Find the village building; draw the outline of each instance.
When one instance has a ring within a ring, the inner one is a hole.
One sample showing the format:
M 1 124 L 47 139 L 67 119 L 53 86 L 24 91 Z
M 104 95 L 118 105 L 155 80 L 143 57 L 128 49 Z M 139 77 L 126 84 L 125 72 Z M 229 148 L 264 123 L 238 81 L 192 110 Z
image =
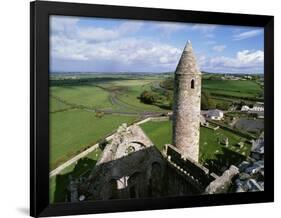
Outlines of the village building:
M 264 103 L 262 102 L 258 102 L 254 104 L 253 108 L 249 109 L 253 112 L 263 112 L 264 110 Z
M 246 105 L 244 105 L 241 107 L 241 111 L 247 112 L 248 110 L 249 112 L 250 107 Z
M 222 120 L 224 116 L 224 115 L 223 111 L 216 109 L 212 110 L 208 110 L 207 114 L 206 112 L 206 117 L 212 120 Z

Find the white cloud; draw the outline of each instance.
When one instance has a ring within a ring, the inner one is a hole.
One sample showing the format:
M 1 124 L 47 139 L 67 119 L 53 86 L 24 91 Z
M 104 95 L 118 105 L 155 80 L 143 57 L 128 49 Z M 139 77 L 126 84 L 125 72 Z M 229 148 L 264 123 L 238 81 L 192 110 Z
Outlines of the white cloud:
M 78 20 L 60 19 L 53 19 L 52 24 L 51 47 L 51 54 L 52 58 L 64 60 L 83 61 L 91 61 L 91 63 L 97 63 L 100 61 L 108 61 L 128 66 L 129 65 L 140 65 L 154 67 L 165 68 L 167 67 L 172 69 L 175 68 L 181 53 L 180 49 L 167 44 L 151 40 L 138 39 L 130 36 L 133 33 L 139 31 L 143 24 L 142 22 L 136 21 L 125 22 L 113 28 L 104 28 L 92 26 L 90 27 L 84 27 L 77 25 Z M 175 31 L 181 28 L 181 25 L 171 24 L 164 24 L 159 28 L 169 29 L 169 31 Z
M 262 34 L 263 31 L 259 29 L 254 30 L 246 31 L 245 32 L 234 34 L 233 37 L 234 40 L 241 40 L 251 38 L 259 35 Z
M 188 27 L 187 26 L 186 24 L 170 23 L 160 23 L 156 25 L 155 24 L 154 28 L 159 29 L 159 30 L 169 34 L 173 32 L 175 32 L 181 30 Z
M 134 33 L 140 30 L 140 29 L 144 24 L 143 22 L 139 21 L 128 21 L 130 22 L 125 22 L 120 25 L 117 29 L 118 31 L 121 35 L 130 34 Z
M 74 17 L 56 16 L 51 16 L 50 27 L 52 36 L 56 36 L 58 35 L 66 37 L 72 39 L 77 39 L 91 41 L 106 41 L 116 39 L 122 36 L 129 35 L 138 31 L 142 27 L 143 23 L 139 21 L 132 21 L 124 22 L 120 25 L 114 28 L 106 28 L 91 26 L 86 27 L 78 25 L 79 19 Z
M 242 63 L 248 64 L 249 63 L 262 63 L 264 59 L 264 52 L 260 50 L 255 51 L 243 50 L 244 51 L 239 51 L 237 54 L 237 59 Z
M 57 36 L 51 38 L 52 54 L 54 58 L 64 59 L 69 60 L 85 60 L 90 61 L 97 62 L 101 60 L 105 61 L 107 60 L 125 65 L 129 65 L 140 64 L 146 65 L 154 67 L 169 67 L 174 68 L 181 54 L 181 50 L 166 44 L 151 41 L 141 40 L 133 38 L 126 38 L 103 42 L 80 41 L 66 38 L 66 37 Z
M 138 21 L 135 21 L 131 22 L 125 22 L 115 28 L 108 29 L 99 27 L 89 27 L 85 28 L 79 27 L 76 31 L 79 38 L 83 40 L 98 41 L 107 41 L 116 39 L 126 35 L 129 35 L 136 32 L 142 27 L 143 23 Z
M 217 44 L 216 43 L 216 41 L 212 40 L 208 40 L 210 41 L 204 41 L 204 44 L 209 45 Z
M 174 70 L 181 54 L 182 50 L 167 43 L 159 42 L 155 39 L 140 39 L 137 37 L 133 37 L 133 33 L 137 32 L 143 27 L 143 23 L 138 21 L 123 22 L 118 26 L 109 28 L 93 26 L 84 26 L 78 25 L 79 19 L 71 17 L 60 17 L 56 16 L 51 18 L 51 35 L 50 39 L 51 51 L 51 56 L 53 60 L 72 61 L 84 61 L 93 65 L 101 63 L 104 65 L 113 63 L 121 69 L 131 69 L 132 71 L 140 69 L 155 69 L 160 71 L 165 70 Z M 203 55 L 198 55 L 198 64 L 203 70 L 215 72 L 216 71 L 222 71 L 226 72 L 244 70 L 262 69 L 263 63 L 263 51 L 243 50 L 238 52 L 235 57 L 230 57 L 220 56 L 211 58 Z M 161 33 L 173 33 L 187 27 L 185 24 L 166 23 L 162 23 L 154 26 L 163 32 Z M 206 37 L 212 37 L 216 25 L 209 25 L 197 24 L 189 28 L 200 32 Z M 203 43 L 213 45 L 212 49 L 219 52 L 223 51 L 227 47 L 224 45 L 216 45 L 214 40 L 207 40 Z M 240 38 L 248 37 L 254 33 L 249 34 L 239 32 Z M 127 68 L 122 67 L 127 66 Z
M 206 38 L 214 38 L 215 36 L 213 32 L 216 28 L 218 26 L 211 24 L 195 24 L 192 26 L 192 30 L 200 31 L 202 35 Z
M 212 33 L 208 33 L 204 35 L 204 37 L 209 38 L 214 38 L 216 36 Z
M 76 29 L 76 25 L 79 21 L 79 18 L 66 16 L 54 16 L 54 15 L 50 17 L 50 27 L 53 34 L 58 33 L 64 33 L 69 31 L 70 30 L 74 31 L 72 30 Z
M 201 59 L 200 68 L 207 71 L 218 72 L 262 72 L 263 68 L 264 58 L 264 52 L 260 50 L 253 51 L 247 50 L 243 50 L 237 52 L 235 57 L 231 57 L 221 56 L 206 58 L 204 55 Z
M 217 26 L 212 24 L 197 24 L 193 25 L 192 29 L 194 30 L 198 30 L 202 32 L 203 33 L 209 33 L 213 31 L 214 31 Z
M 120 35 L 119 31 L 107 29 L 101 28 L 94 28 L 90 27 L 92 28 L 83 28 L 78 31 L 78 35 L 81 39 L 93 41 L 106 41 L 118 38 Z
M 213 50 L 218 52 L 222 52 L 226 47 L 226 45 L 216 45 L 212 47 Z

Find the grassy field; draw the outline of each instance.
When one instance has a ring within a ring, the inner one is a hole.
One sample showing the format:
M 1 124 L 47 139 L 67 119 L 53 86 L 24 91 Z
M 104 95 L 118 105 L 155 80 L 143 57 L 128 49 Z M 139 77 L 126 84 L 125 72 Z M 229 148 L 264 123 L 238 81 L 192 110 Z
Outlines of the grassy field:
M 118 99 L 127 104 L 133 106 L 139 111 L 147 111 L 162 112 L 167 111 L 159 107 L 154 105 L 146 104 L 142 103 L 138 98 L 143 91 L 147 90 L 151 90 L 151 84 L 149 81 L 149 83 L 141 85 L 130 86 L 126 92 L 119 95 L 118 94 Z
M 97 83 L 92 82 L 86 85 L 77 84 L 54 86 L 50 88 L 51 95 L 50 102 L 50 112 L 56 112 L 62 110 L 72 108 L 66 104 L 77 105 L 98 109 L 107 109 L 120 112 L 136 112 L 148 110 L 151 111 L 162 111 L 156 106 L 143 104 L 137 99 L 143 89 L 149 89 L 151 82 L 156 80 L 151 78 L 142 80 L 130 79 L 117 79 L 115 80 L 111 78 L 110 80 L 97 80 Z M 73 109 L 65 111 L 50 114 L 50 122 L 51 164 L 50 168 L 53 169 L 73 156 L 88 146 L 95 143 L 111 132 L 124 122 L 129 123 L 137 119 L 137 116 L 113 115 L 105 115 L 101 118 L 97 118 L 94 113 L 89 112 L 78 109 Z M 112 104 L 112 96 L 116 98 Z
M 245 156 L 249 156 L 250 149 L 251 147 L 249 143 L 245 143 L 245 146 L 242 148 L 238 147 L 237 143 L 241 141 L 246 141 L 246 139 L 231 132 L 223 129 L 219 129 L 215 131 L 211 129 L 205 127 L 201 127 L 200 130 L 200 158 L 201 162 L 204 162 L 211 159 L 216 159 L 217 154 L 222 154 L 223 151 L 222 148 L 226 147 L 223 145 L 221 145 L 217 142 L 217 138 L 223 137 L 227 137 L 229 141 L 229 144 L 228 149 L 241 154 Z
M 54 112 L 67 109 L 71 107 L 67 105 L 54 98 L 51 97 L 50 100 L 50 112 Z
M 151 90 L 151 84 L 156 81 L 160 81 L 162 80 L 158 77 L 152 78 L 148 77 L 148 78 L 139 79 L 122 80 L 112 81 L 101 84 L 99 85 L 101 86 L 108 89 L 114 89 L 118 91 L 118 88 L 120 91 L 116 94 L 117 99 L 127 105 L 132 107 L 136 111 L 153 111 L 160 112 L 165 111 L 157 106 L 142 103 L 139 99 L 140 94 L 145 90 Z
M 97 80 L 97 82 L 91 82 L 90 84 L 84 85 L 79 84 L 75 85 L 61 86 L 52 86 L 50 90 L 52 95 L 70 104 L 73 104 L 95 109 L 99 109 L 115 111 L 130 112 L 141 112 L 146 111 L 161 112 L 165 110 L 159 107 L 154 105 L 150 105 L 142 103 L 138 98 L 142 92 L 142 91 L 151 89 L 151 83 L 160 80 L 158 77 L 152 78 L 148 77 L 147 79 L 121 79 L 116 78 L 116 80 L 111 79 L 109 80 L 104 79 L 104 81 Z M 51 111 L 56 111 L 56 107 L 55 103 L 53 107 L 51 104 Z
M 52 113 L 50 116 L 50 144 L 51 164 L 50 168 L 53 169 L 73 156 L 83 149 L 90 145 L 94 144 L 108 134 L 117 128 L 123 123 L 129 123 L 133 122 L 137 118 L 130 116 L 110 115 L 106 115 L 101 118 L 96 118 L 95 113 L 79 110 L 73 110 L 56 113 Z
M 69 182 L 69 175 L 73 178 L 77 178 L 81 175 L 85 173 L 87 173 L 91 171 L 95 165 L 102 151 L 99 148 L 89 154 L 85 157 L 79 160 L 78 162 L 71 165 L 66 168 L 58 175 L 51 177 L 49 183 L 50 184 L 49 189 L 50 203 L 61 202 L 63 202 L 66 195 L 67 191 L 66 189 Z
M 162 76 L 144 75 L 140 76 L 130 75 L 108 75 L 91 75 L 90 79 L 86 76 L 82 77 L 87 81 L 86 83 L 73 81 L 64 84 L 65 78 L 61 77 L 58 83 L 51 85 L 50 90 L 51 97 L 50 104 L 50 171 L 90 146 L 96 143 L 115 130 L 123 123 L 131 123 L 140 117 L 136 113 L 143 112 L 165 112 L 168 111 L 155 105 L 144 104 L 138 98 L 144 90 L 150 91 L 152 84 L 156 84 L 165 78 Z M 220 129 L 216 131 L 203 127 L 200 128 L 200 162 L 210 167 L 213 162 L 220 161 L 230 162 L 229 157 L 233 159 L 237 159 L 237 155 L 241 154 L 247 157 L 250 147 L 249 143 L 240 149 L 236 144 L 240 141 L 246 140 L 230 132 Z M 210 92 L 215 98 L 214 103 L 232 102 L 232 96 L 237 97 L 249 97 L 253 98 L 258 97 L 261 90 L 260 86 L 252 81 L 208 80 L 203 80 L 203 85 L 202 89 Z M 76 177 L 90 170 L 94 167 L 102 150 L 98 149 L 86 157 L 81 159 L 76 163 L 63 170 L 60 174 L 50 179 L 50 196 L 51 202 L 59 202 L 64 201 L 69 176 Z M 143 123 L 141 126 L 145 132 L 159 150 L 163 149 L 164 145 L 172 142 L 172 125 L 171 121 L 154 122 Z M 87 108 L 98 109 L 108 112 L 114 112 L 119 115 L 108 114 L 104 115 L 100 118 L 96 117 L 96 113 L 87 111 L 77 106 L 83 106 Z M 230 145 L 226 148 L 217 142 L 217 137 L 228 137 Z M 220 94 L 227 95 L 226 97 L 219 96 Z M 219 167 L 225 163 L 220 163 Z
M 220 154 L 221 156 L 225 150 L 225 146 L 218 143 L 217 138 L 228 137 L 229 141 L 229 145 L 227 149 L 236 153 L 246 156 L 250 153 L 250 144 L 246 143 L 244 147 L 240 149 L 237 145 L 238 141 L 243 141 L 247 140 L 231 132 L 221 129 L 215 131 L 211 129 L 204 127 L 200 127 L 200 154 L 199 158 L 201 163 L 205 164 L 207 162 L 211 160 L 216 160 Z M 171 143 L 172 135 L 172 125 L 171 121 L 167 121 L 153 122 L 150 121 L 141 125 L 142 128 L 145 132 L 150 138 L 158 149 L 162 151 L 164 144 Z
M 236 81 L 232 80 L 202 80 L 202 89 L 208 91 L 212 94 L 220 94 L 238 97 L 250 97 L 255 98 L 253 97 L 258 97 L 262 90 L 261 88 L 256 82 L 248 80 L 244 81 L 240 81 L 240 80 Z
M 148 122 L 141 124 L 141 126 L 144 131 L 148 136 L 157 148 L 158 148 L 161 152 L 164 147 L 165 143 L 166 144 L 172 143 L 172 122 L 168 121 L 160 121 L 162 122 L 155 121 L 151 121 L 149 122 Z
M 67 102 L 71 104 L 75 104 L 93 108 L 107 108 L 112 106 L 112 105 L 109 100 L 109 93 L 106 91 L 100 88 L 93 85 L 81 85 L 79 86 L 59 86 L 51 87 L 50 92 L 51 90 L 51 94 L 62 99 Z

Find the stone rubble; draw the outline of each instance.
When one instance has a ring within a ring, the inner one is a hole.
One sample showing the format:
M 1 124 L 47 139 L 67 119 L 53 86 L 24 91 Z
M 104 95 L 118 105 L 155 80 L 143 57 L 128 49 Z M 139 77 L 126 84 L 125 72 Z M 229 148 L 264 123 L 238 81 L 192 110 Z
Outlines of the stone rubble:
M 238 166 L 240 171 L 240 173 L 238 177 L 234 182 L 235 186 L 235 192 L 248 192 L 263 191 L 264 189 L 264 163 L 263 159 L 258 161 L 254 161 L 250 162 L 244 161 Z

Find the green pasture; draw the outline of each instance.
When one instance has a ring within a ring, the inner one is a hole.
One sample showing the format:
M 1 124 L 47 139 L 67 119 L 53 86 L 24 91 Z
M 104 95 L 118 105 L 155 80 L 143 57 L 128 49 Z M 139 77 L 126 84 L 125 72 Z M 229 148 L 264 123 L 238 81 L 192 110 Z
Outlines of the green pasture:
M 236 81 L 232 80 L 202 80 L 202 89 L 208 91 L 212 94 L 220 94 L 232 96 L 237 97 L 258 97 L 262 90 L 261 88 L 256 82 L 248 80 L 243 81 L 239 80 Z
M 219 144 L 217 138 L 221 138 L 228 137 L 229 141 L 229 145 L 227 148 L 231 154 L 232 152 L 240 154 L 244 156 L 248 156 L 251 148 L 250 144 L 246 140 L 246 139 L 231 132 L 223 129 L 219 129 L 215 131 L 211 129 L 204 127 L 200 127 L 200 153 L 199 158 L 201 163 L 205 163 L 211 160 L 216 160 L 218 157 L 223 155 L 226 150 L 224 145 Z M 162 150 L 165 144 L 171 143 L 172 139 L 172 121 L 150 121 L 141 125 L 142 128 L 158 149 Z M 237 143 L 244 140 L 245 144 L 243 148 L 239 148 Z
M 142 103 L 138 98 L 144 90 L 151 90 L 151 83 L 160 80 L 158 76 L 153 79 L 149 77 L 148 79 L 124 79 L 116 78 L 116 80 L 112 79 L 108 80 L 106 78 L 103 80 L 100 79 L 95 82 L 91 82 L 90 84 L 84 85 L 78 83 L 76 84 L 60 86 L 52 86 L 50 89 L 52 95 L 70 104 L 80 106 L 84 106 L 89 108 L 98 109 L 103 109 L 112 111 L 125 112 L 141 112 L 146 111 L 161 112 L 165 110 L 157 106 Z M 51 111 L 56 110 L 55 108 L 51 107 Z
M 98 75 L 95 79 L 94 75 L 89 82 L 82 84 L 78 80 L 68 84 L 52 85 L 50 88 L 50 112 L 55 112 L 50 114 L 50 171 L 82 151 L 101 140 L 118 128 L 123 123 L 131 123 L 139 117 L 129 114 L 125 112 L 165 112 L 166 110 L 155 105 L 143 104 L 138 98 L 144 90 L 150 91 L 152 84 L 162 80 L 164 77 L 158 75 L 140 76 L 112 75 L 108 76 Z M 244 148 L 239 148 L 236 143 L 247 140 L 231 132 L 222 129 L 214 130 L 203 127 L 200 128 L 200 162 L 210 166 L 217 161 L 235 159 L 240 153 L 244 157 L 248 155 L 250 151 L 250 144 L 246 142 Z M 214 98 L 215 103 L 231 102 L 233 97 L 249 97 L 253 98 L 258 97 L 262 90 L 259 85 L 252 81 L 208 80 L 202 80 L 202 89 L 209 91 Z M 50 179 L 50 196 L 51 202 L 60 202 L 64 200 L 69 175 L 76 177 L 88 171 L 94 167 L 99 156 L 102 150 L 98 149 L 82 159 L 63 170 L 60 174 Z M 142 128 L 158 149 L 161 151 L 166 143 L 172 143 L 172 125 L 171 121 L 151 121 L 141 125 Z M 123 112 L 122 115 L 105 114 L 101 118 L 96 117 L 96 113 L 87 111 L 82 109 L 72 109 L 76 106 L 83 106 L 87 108 L 101 109 L 113 112 Z M 230 145 L 226 148 L 216 140 L 221 137 L 228 137 Z M 217 96 L 221 94 L 228 96 L 225 97 Z M 224 164 L 216 164 L 221 167 Z
M 141 85 L 129 86 L 127 90 L 127 91 L 122 93 L 117 96 L 118 99 L 128 105 L 133 106 L 139 111 L 146 111 L 161 112 L 168 111 L 155 105 L 145 104 L 140 101 L 138 97 L 139 97 L 142 92 L 146 90 L 149 91 L 151 90 L 151 83 L 150 81 L 145 84 Z
M 51 97 L 50 100 L 50 112 L 54 112 L 62 110 L 68 109 L 71 107 L 67 105 L 56 99 Z
M 51 94 L 71 104 L 80 105 L 92 108 L 101 108 L 99 109 L 111 107 L 112 105 L 109 99 L 110 93 L 100 88 L 93 85 L 80 85 L 76 86 L 55 86 L 50 88 Z
M 132 116 L 109 115 L 105 115 L 101 118 L 97 118 L 93 112 L 89 112 L 80 110 L 72 110 L 56 113 L 50 114 L 50 155 L 51 161 L 50 168 L 53 169 L 62 163 L 66 161 L 87 147 L 87 146 L 95 144 L 98 140 L 103 139 L 106 135 L 110 133 L 116 129 L 123 123 L 131 123 L 137 118 Z
M 170 121 L 151 121 L 141 124 L 141 127 L 154 144 L 161 152 L 163 149 L 165 144 L 171 144 L 172 142 L 172 122 Z

